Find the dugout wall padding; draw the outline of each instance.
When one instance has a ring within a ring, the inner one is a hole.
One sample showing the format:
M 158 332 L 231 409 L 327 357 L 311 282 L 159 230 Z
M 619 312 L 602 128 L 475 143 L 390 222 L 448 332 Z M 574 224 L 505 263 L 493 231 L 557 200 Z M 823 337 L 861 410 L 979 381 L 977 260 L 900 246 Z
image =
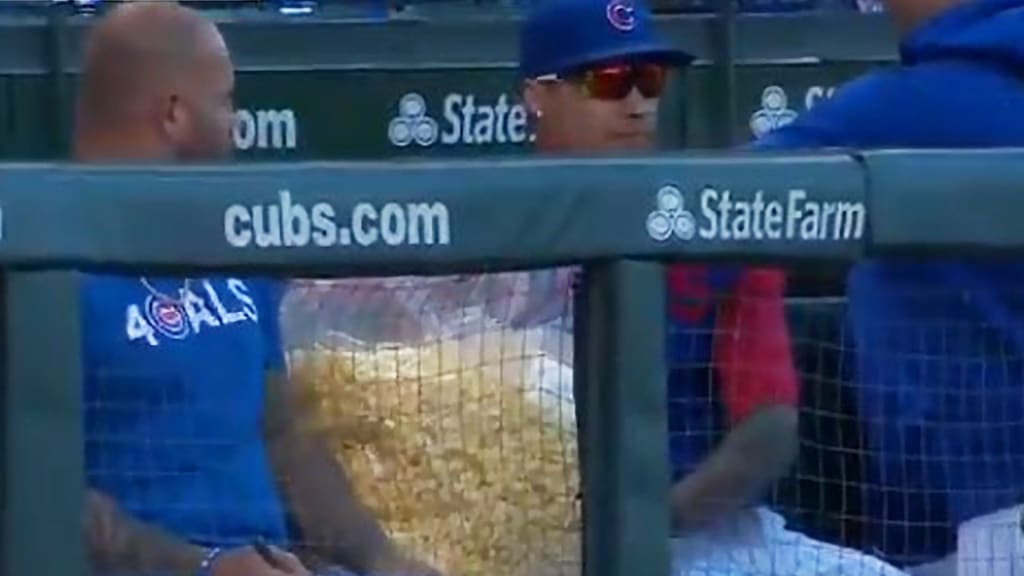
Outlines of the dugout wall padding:
M 80 527 L 83 494 L 78 302 L 74 273 L 37 271 L 70 269 L 191 274 L 227 269 L 242 273 L 314 276 L 479 272 L 581 263 L 591 269 L 585 334 L 587 387 L 584 468 L 587 486 L 587 576 L 661 576 L 667 560 L 664 370 L 664 297 L 658 261 L 850 263 L 871 255 L 948 255 L 951 248 L 980 257 L 1021 253 L 1024 235 L 1016 209 L 1024 176 L 1021 151 L 986 151 L 770 156 L 669 156 L 626 159 L 300 165 L 190 168 L 10 166 L 0 172 L 0 261 L 8 271 L 6 303 L 4 575 L 81 574 L 85 566 Z M 311 243 L 258 247 L 235 239 L 225 217 L 238 204 L 272 207 L 286 187 L 294 204 L 312 206 L 325 201 L 342 215 L 365 203 L 443 203 L 447 213 L 444 242 L 321 246 Z M 810 200 L 842 204 L 847 214 L 863 214 L 866 220 L 824 237 L 807 231 L 780 239 L 726 238 L 712 235 L 659 239 L 659 229 L 646 226 L 667 181 L 695 208 L 702 189 L 729 190 L 734 201 L 782 203 L 797 189 Z
M 64 271 L 8 272 L 4 280 L 4 437 L 3 548 L 2 573 L 6 576 L 83 575 L 87 566 L 82 527 L 84 472 L 83 413 L 81 383 L 78 273 Z

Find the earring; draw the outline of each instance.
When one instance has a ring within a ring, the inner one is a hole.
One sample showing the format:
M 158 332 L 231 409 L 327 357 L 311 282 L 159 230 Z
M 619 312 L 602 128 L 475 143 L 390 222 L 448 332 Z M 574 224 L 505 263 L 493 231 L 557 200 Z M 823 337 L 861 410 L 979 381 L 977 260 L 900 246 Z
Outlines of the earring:
M 535 115 L 537 118 L 541 118 L 543 115 L 542 110 L 538 110 L 540 109 L 536 110 Z

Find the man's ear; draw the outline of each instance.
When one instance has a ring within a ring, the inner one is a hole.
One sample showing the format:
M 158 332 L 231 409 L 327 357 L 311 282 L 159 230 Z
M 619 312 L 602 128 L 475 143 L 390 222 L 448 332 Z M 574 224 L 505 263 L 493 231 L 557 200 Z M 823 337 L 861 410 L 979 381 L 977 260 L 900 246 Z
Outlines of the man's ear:
M 181 100 L 178 95 L 172 94 L 165 99 L 162 103 L 160 114 L 163 132 L 176 142 L 184 139 L 187 135 L 187 119 L 185 116 L 185 111 L 181 104 Z
M 524 80 L 522 92 L 524 104 L 531 118 L 537 118 L 543 114 L 543 101 L 544 99 L 543 88 L 540 83 L 534 80 Z

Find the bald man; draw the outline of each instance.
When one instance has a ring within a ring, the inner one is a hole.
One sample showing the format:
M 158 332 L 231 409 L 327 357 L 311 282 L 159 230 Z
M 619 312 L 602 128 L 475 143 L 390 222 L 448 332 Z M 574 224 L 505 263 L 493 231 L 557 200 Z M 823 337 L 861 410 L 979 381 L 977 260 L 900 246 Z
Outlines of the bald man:
M 103 573 L 235 576 L 309 575 L 299 558 L 285 551 L 290 542 L 303 542 L 305 552 L 321 561 L 324 573 L 334 573 L 336 565 L 358 573 L 418 575 L 435 573 L 430 568 L 401 554 L 353 493 L 344 471 L 316 437 L 299 428 L 302 420 L 294 414 L 277 324 L 280 287 L 268 280 L 219 277 L 181 278 L 90 276 L 83 281 L 84 383 L 87 476 L 89 487 L 86 529 L 88 546 L 96 571 Z M 170 3 L 134 3 L 117 8 L 95 28 L 88 42 L 76 119 L 75 157 L 78 161 L 126 163 L 225 159 L 231 150 L 233 69 L 228 50 L 216 27 L 193 11 Z
M 92 32 L 85 54 L 85 67 L 76 114 L 76 155 L 80 161 L 137 160 L 149 161 L 222 159 L 230 154 L 232 144 L 230 136 L 234 115 L 232 97 L 234 78 L 230 56 L 222 38 L 214 25 L 192 10 L 170 3 L 129 3 L 116 9 Z

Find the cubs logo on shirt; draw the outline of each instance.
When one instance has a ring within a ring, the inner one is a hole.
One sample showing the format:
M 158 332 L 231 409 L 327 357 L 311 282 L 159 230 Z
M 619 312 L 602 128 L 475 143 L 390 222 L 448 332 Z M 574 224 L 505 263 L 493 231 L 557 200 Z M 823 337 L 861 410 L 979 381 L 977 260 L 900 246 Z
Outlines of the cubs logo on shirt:
M 151 326 L 167 337 L 180 340 L 188 336 L 190 330 L 182 307 L 177 303 L 156 298 L 151 295 L 146 298 L 145 307 L 146 317 Z
M 177 293 L 181 298 L 174 300 L 147 292 L 142 281 L 135 285 L 129 280 L 122 280 L 119 286 L 128 291 L 124 300 L 124 333 L 130 342 L 142 341 L 151 346 L 159 346 L 161 338 L 181 341 L 199 335 L 206 330 L 223 328 L 240 322 L 258 323 L 259 317 L 255 300 L 248 284 L 241 279 L 229 278 L 215 280 L 205 279 L 183 284 L 167 293 Z
M 282 373 L 285 367 L 276 318 L 282 286 L 270 279 L 218 277 L 183 279 L 84 275 L 82 285 L 83 387 L 86 474 L 90 486 L 108 494 L 140 520 L 156 524 L 190 541 L 211 546 L 236 546 L 256 533 L 273 542 L 285 542 L 287 534 L 284 512 L 263 442 L 264 393 L 268 373 Z

